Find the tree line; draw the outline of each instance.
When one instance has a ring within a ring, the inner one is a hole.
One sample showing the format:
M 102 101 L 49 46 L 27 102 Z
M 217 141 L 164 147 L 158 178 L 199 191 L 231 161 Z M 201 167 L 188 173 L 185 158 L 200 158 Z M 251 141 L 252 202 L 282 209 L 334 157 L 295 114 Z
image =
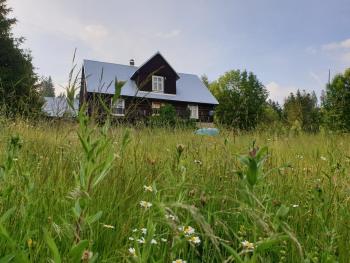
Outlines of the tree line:
M 319 102 L 315 93 L 298 90 L 294 93 L 290 93 L 285 99 L 283 105 L 279 105 L 279 103 L 268 99 L 268 92 L 266 88 L 252 72 L 234 70 L 227 72 L 214 81 L 210 83 L 206 75 L 202 76 L 202 81 L 211 91 L 220 103 L 215 110 L 215 118 L 216 122 L 226 126 L 242 130 L 253 130 L 257 128 L 276 127 L 276 125 L 283 125 L 293 129 L 308 132 L 317 132 L 321 127 L 333 130 L 337 130 L 346 132 L 350 132 L 350 68 L 343 73 L 336 75 L 331 82 L 326 85 Z

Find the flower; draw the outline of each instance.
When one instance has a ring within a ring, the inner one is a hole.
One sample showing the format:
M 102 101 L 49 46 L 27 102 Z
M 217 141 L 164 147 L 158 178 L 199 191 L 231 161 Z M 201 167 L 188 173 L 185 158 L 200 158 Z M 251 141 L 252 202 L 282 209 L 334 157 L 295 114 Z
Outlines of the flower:
M 241 241 L 243 248 L 243 250 L 246 252 L 253 252 L 255 247 L 254 248 L 254 244 L 246 240 L 245 239 L 242 243 Z
M 139 239 L 137 239 L 137 242 L 141 244 L 144 244 L 145 243 L 145 239 L 142 237 Z
M 147 191 L 152 192 L 153 192 L 153 187 L 151 186 L 147 186 L 145 185 L 143 186 L 146 193 Z
M 132 230 L 133 233 L 137 232 L 139 230 L 135 228 L 135 229 Z
M 146 235 L 147 233 L 147 228 L 142 228 L 140 229 L 142 233 L 142 234 Z
M 103 224 L 103 227 L 111 229 L 114 229 L 115 227 L 111 225 L 105 224 Z
M 81 260 L 84 262 L 88 262 L 90 258 L 91 259 L 93 255 L 93 252 L 87 250 L 86 249 L 83 253 Z
M 149 242 L 152 244 L 158 244 L 156 240 L 154 239 L 153 239 Z
M 127 238 L 131 241 L 134 241 L 134 238 L 132 237 Z
M 163 242 L 167 242 L 167 239 L 163 238 L 161 238 L 162 243 Z
M 136 257 L 136 252 L 135 248 L 130 247 L 128 250 L 131 255 L 135 257 Z
M 194 160 L 194 163 L 200 165 L 202 165 L 202 161 L 198 160 Z
M 181 259 L 177 259 L 173 261 L 171 262 L 173 263 L 187 263 L 187 261 Z
M 327 159 L 326 157 L 322 156 L 319 158 L 324 161 L 328 160 Z
M 168 219 L 170 219 L 174 221 L 176 220 L 176 217 L 175 216 L 170 214 L 167 214 L 164 216 Z
M 197 236 L 193 236 L 188 239 L 189 242 L 198 245 L 196 244 L 200 244 L 201 241 L 199 237 Z
M 140 201 L 140 206 L 143 208 L 147 209 L 151 207 L 152 205 L 152 203 L 145 201 Z
M 194 227 L 193 229 L 191 226 L 186 226 L 183 228 L 183 233 L 184 231 L 185 235 L 191 235 L 195 233 Z
M 293 204 L 292 207 L 295 208 L 299 207 L 299 205 L 297 204 Z

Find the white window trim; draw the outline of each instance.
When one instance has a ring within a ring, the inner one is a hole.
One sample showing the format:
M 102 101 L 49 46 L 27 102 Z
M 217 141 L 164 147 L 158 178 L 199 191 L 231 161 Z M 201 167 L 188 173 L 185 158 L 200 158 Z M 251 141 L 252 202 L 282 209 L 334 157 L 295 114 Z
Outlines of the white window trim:
M 188 105 L 188 107 L 190 111 L 190 119 L 194 119 L 198 120 L 199 118 L 199 109 L 198 105 Z M 193 116 L 193 108 L 195 108 L 195 116 Z
M 152 78 L 152 92 L 160 93 L 164 93 L 164 77 L 155 75 L 153 75 Z
M 111 111 L 112 113 L 110 113 L 114 116 L 125 116 L 125 100 L 123 99 L 118 99 L 114 102 L 114 106 L 113 103 L 113 101 L 111 98 Z M 113 112 L 113 108 L 115 107 L 116 109 L 120 108 L 123 109 L 123 113 L 122 114 L 114 113 Z M 118 107 L 119 102 L 120 103 L 122 104 L 122 107 Z

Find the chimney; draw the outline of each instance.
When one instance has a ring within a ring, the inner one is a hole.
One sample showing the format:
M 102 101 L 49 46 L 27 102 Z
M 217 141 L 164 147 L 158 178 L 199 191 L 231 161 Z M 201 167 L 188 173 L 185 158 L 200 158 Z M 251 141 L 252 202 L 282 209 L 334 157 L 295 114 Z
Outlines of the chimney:
M 130 59 L 129 64 L 131 65 L 129 66 L 134 66 L 135 64 L 135 63 L 134 59 Z

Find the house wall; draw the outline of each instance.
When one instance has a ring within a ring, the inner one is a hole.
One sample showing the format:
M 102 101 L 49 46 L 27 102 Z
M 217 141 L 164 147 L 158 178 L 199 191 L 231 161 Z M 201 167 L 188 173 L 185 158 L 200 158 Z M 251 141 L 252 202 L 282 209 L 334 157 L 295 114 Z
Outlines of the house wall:
M 162 56 L 158 54 L 149 61 L 139 69 L 138 73 L 132 78 L 137 84 L 139 89 L 143 91 L 152 91 L 152 75 L 155 75 L 164 77 L 164 93 L 176 94 L 176 87 L 177 75 L 174 71 L 162 57 Z

